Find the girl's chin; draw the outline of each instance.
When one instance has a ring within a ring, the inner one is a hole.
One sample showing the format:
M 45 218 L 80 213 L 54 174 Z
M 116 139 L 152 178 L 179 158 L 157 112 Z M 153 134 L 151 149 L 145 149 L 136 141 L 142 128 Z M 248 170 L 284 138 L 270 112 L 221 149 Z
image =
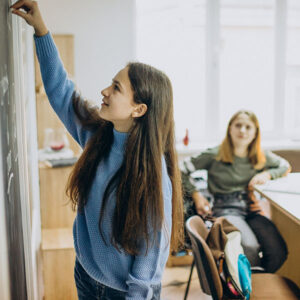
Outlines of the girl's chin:
M 100 118 L 102 118 L 104 120 L 109 121 L 107 117 L 106 118 L 105 113 L 101 112 L 103 111 L 101 109 L 99 113 Z
M 249 144 L 249 141 L 239 139 L 239 140 L 234 143 L 236 147 L 237 146 L 249 146 L 250 142 Z

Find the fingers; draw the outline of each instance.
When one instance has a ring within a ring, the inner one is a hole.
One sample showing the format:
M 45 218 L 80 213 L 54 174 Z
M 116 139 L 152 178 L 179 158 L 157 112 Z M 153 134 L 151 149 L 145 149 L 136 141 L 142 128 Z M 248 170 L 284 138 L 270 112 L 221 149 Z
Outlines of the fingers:
M 207 213 L 202 210 L 198 209 L 197 212 L 198 215 L 205 216 L 206 214 Z
M 253 186 L 256 184 L 258 184 L 259 179 L 258 175 L 255 175 L 255 177 L 254 175 L 248 184 L 248 186 L 254 187 Z
M 209 207 L 211 206 L 205 206 L 205 211 L 204 215 L 206 216 L 211 214 L 212 212 L 211 208 Z
M 253 187 L 255 185 L 265 184 L 267 181 L 262 179 L 256 178 L 255 180 L 251 180 L 248 185 L 249 187 Z
M 251 191 L 255 190 L 254 189 L 253 184 L 252 186 L 249 182 L 248 186 L 248 190 Z
M 30 14 L 26 13 L 30 11 L 35 4 L 32 1 L 28 0 L 22 0 L 18 1 L 12 5 L 11 6 L 10 8 L 13 9 L 12 13 L 17 15 L 21 17 L 27 21 L 28 22 L 29 15 Z M 20 11 L 22 10 L 20 9 L 24 9 L 26 12 Z
M 10 8 L 15 9 L 17 9 L 24 8 L 25 10 L 30 9 L 35 5 L 36 5 L 36 2 L 35 1 L 25 0 L 20 0 L 18 1 L 12 5 L 11 4 Z
M 209 205 L 203 205 L 205 206 L 197 207 L 196 210 L 199 215 L 205 216 L 211 213 L 211 209 Z
M 12 13 L 17 15 L 23 18 L 27 21 L 28 19 L 28 14 L 23 12 L 19 10 L 16 10 L 12 11 Z
M 203 215 L 204 214 L 204 210 L 202 206 L 200 206 L 196 207 L 198 206 L 195 207 L 197 212 L 199 215 Z
M 256 180 L 251 180 L 248 185 L 251 187 L 254 187 L 254 185 L 260 184 L 259 180 L 255 179 Z

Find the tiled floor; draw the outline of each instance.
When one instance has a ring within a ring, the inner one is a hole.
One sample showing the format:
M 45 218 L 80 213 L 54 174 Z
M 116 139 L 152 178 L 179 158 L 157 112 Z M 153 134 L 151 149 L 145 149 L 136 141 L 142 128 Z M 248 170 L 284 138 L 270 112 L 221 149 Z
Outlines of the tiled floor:
M 190 270 L 190 266 L 183 266 L 177 267 L 166 268 L 163 275 L 162 282 L 162 289 L 161 300 L 183 300 L 185 292 L 186 286 L 189 276 Z M 196 269 L 194 269 L 191 283 L 190 288 L 188 295 L 187 300 L 210 300 L 213 299 L 209 296 L 204 294 L 201 290 L 199 283 Z

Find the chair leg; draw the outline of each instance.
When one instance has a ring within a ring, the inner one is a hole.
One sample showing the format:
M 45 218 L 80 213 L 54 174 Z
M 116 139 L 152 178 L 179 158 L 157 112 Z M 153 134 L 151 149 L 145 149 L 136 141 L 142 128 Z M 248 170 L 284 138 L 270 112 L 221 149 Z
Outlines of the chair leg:
M 187 298 L 187 297 L 189 290 L 191 280 L 193 271 L 195 264 L 195 260 L 193 260 L 190 271 L 190 273 L 186 288 L 185 293 L 184 300 L 188 299 Z

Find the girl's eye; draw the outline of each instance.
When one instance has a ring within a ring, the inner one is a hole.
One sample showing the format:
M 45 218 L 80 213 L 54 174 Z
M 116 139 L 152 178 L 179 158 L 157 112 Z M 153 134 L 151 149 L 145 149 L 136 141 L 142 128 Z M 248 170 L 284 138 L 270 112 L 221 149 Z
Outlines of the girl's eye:
M 119 88 L 117 84 L 113 84 L 113 89 L 117 91 L 119 91 Z
M 247 125 L 249 126 L 246 126 L 246 129 L 249 130 L 251 129 L 251 126 Z
M 240 123 L 236 123 L 236 127 L 239 128 L 241 127 L 241 124 Z

